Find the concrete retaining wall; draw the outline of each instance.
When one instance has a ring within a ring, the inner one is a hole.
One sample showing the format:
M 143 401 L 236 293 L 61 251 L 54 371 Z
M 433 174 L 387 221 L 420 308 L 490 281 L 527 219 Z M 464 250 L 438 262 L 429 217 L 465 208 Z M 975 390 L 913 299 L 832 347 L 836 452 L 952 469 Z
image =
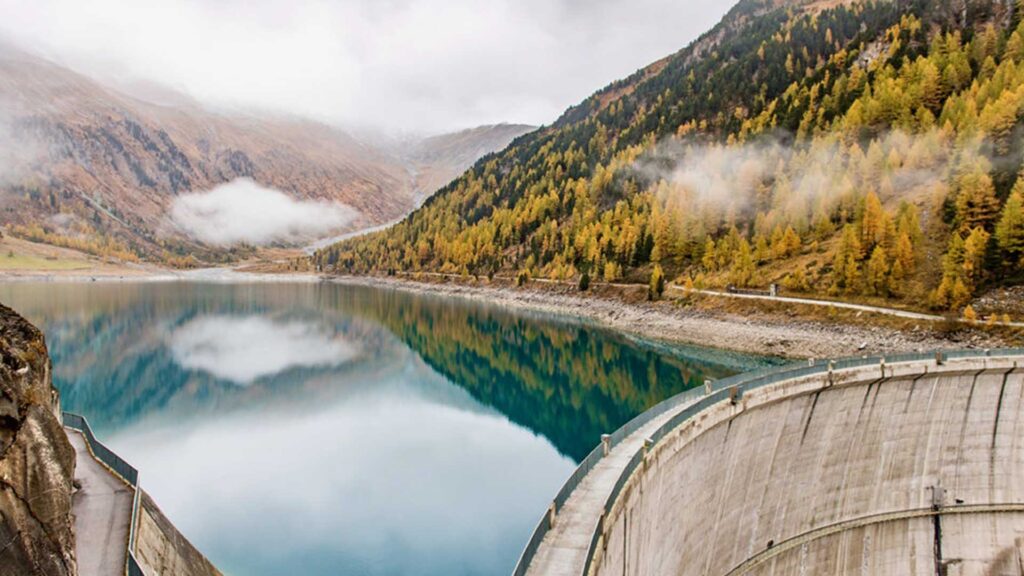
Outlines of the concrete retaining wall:
M 939 367 L 922 363 L 890 367 L 883 378 L 879 367 L 842 373 L 831 386 L 824 375 L 789 381 L 745 392 L 740 403 L 720 402 L 691 419 L 653 446 L 606 516 L 590 574 L 623 576 L 759 574 L 1021 574 L 1021 543 L 1024 538 L 1024 372 L 1014 369 L 1016 359 L 962 361 Z
M 135 553 L 144 572 L 149 575 L 200 576 L 220 576 L 221 574 L 212 563 L 193 546 L 163 514 L 149 495 L 143 491 L 141 498 L 141 508 L 138 522 Z

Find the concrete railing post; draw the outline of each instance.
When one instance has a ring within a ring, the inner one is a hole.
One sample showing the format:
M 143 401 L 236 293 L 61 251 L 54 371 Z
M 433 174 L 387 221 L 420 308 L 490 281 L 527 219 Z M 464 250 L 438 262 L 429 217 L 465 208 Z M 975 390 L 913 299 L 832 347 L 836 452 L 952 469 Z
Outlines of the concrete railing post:
M 603 455 L 608 456 L 611 450 L 611 434 L 601 434 L 601 441 L 603 449 Z
M 712 382 L 714 382 L 710 379 L 705 379 L 704 382 L 704 386 L 705 394 L 708 395 L 712 393 Z
M 880 364 L 881 378 L 885 378 L 885 369 L 886 365 L 884 357 L 880 359 Z
M 549 507 L 548 511 L 549 529 L 554 527 L 556 522 L 557 508 L 556 503 L 552 502 Z
M 935 354 L 935 359 L 936 365 L 940 365 L 940 366 L 944 364 L 944 356 L 942 352 L 938 350 Z
M 742 387 L 738 386 L 731 386 L 729 389 L 729 400 L 732 405 L 736 405 L 742 398 Z

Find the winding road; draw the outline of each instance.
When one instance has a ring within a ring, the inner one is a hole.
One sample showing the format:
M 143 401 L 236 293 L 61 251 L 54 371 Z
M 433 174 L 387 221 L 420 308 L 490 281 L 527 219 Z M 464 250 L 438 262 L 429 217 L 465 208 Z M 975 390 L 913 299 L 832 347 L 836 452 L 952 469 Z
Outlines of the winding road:
M 840 301 L 806 298 L 736 293 L 724 291 L 701 289 L 690 289 L 674 284 L 667 284 L 666 294 L 678 297 L 690 294 L 740 299 L 770 301 L 794 304 L 838 308 L 931 322 L 947 321 L 945 316 L 910 311 L 894 308 L 866 305 Z M 455 274 L 428 272 L 402 274 L 415 279 L 416 275 L 428 276 L 438 278 L 460 280 L 462 276 Z M 608 282 L 599 284 L 622 289 L 646 288 L 645 284 Z M 576 286 L 575 282 L 542 278 L 533 278 L 531 282 L 572 286 Z M 1024 327 L 1024 322 L 1005 322 L 999 321 L 998 325 L 1017 327 Z M 496 279 L 514 282 L 514 277 L 495 276 Z
M 685 296 L 687 292 L 697 294 L 733 298 L 759 300 L 817 306 L 830 307 L 882 314 L 898 317 L 932 322 L 947 320 L 944 316 L 909 311 L 899 309 L 866 305 L 838 301 L 790 297 L 735 293 L 711 290 L 693 289 L 689 290 L 683 287 L 675 285 L 669 285 L 666 289 Z M 999 321 L 999 325 L 1018 327 L 1024 327 L 1024 322 L 1005 322 Z

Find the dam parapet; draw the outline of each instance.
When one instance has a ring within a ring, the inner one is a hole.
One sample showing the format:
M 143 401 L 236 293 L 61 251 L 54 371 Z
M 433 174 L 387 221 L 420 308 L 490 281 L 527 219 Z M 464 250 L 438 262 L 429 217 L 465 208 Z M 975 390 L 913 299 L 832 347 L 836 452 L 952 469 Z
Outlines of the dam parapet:
M 1021 439 L 1024 390 L 1024 350 L 975 350 L 803 363 L 736 376 L 669 399 L 607 438 L 560 492 L 521 559 L 516 573 L 549 575 L 829 573 L 845 572 L 929 574 L 1016 574 L 1024 530 L 1024 444 Z

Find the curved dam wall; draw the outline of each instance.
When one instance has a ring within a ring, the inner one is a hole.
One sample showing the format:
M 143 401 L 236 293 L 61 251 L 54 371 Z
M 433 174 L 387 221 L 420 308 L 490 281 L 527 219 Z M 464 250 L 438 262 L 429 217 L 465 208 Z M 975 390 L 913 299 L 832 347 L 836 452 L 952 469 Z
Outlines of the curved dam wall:
M 969 574 L 986 575 L 1021 574 L 1024 536 L 1024 368 L 1024 357 L 1009 356 L 871 366 L 792 379 L 748 390 L 703 409 L 647 447 L 642 462 L 628 476 L 596 528 L 586 573 L 597 576 L 776 574 Z

